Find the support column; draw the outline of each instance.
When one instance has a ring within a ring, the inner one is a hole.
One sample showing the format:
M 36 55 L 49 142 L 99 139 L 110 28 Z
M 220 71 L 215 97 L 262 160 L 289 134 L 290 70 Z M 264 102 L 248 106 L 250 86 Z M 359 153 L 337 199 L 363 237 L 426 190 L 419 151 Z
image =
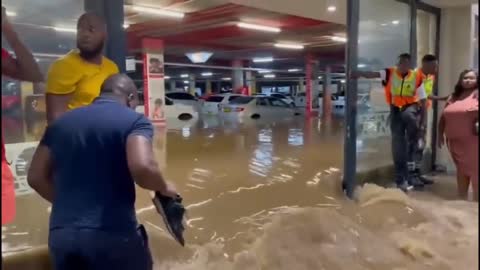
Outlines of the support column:
M 124 20 L 124 1 L 112 0 L 84 0 L 85 11 L 90 12 L 94 12 L 104 17 L 107 26 L 108 38 L 104 48 L 105 56 L 115 62 L 122 73 L 126 72 L 126 51 L 127 43 L 125 29 L 123 28 Z
M 205 94 L 207 95 L 207 96 L 212 94 L 212 84 L 211 80 L 207 79 L 209 80 L 206 80 Z
M 189 92 L 190 94 L 195 96 L 195 91 L 196 93 L 195 87 L 196 83 L 195 82 L 195 76 L 194 74 L 190 74 L 189 77 Z
M 221 93 L 221 87 L 222 89 L 221 81 L 217 81 L 216 86 L 216 92 L 214 93 L 219 93 L 217 94 Z
M 233 65 L 234 70 L 232 72 L 232 92 L 236 93 L 240 93 L 244 85 L 244 77 L 243 70 L 239 69 L 235 69 L 235 68 L 239 68 L 243 67 L 243 64 L 241 60 L 237 60 L 233 61 Z
M 246 82 L 248 86 L 249 94 L 250 95 L 256 94 L 256 83 L 255 76 L 254 76 L 252 71 L 246 71 L 245 74 L 246 78 Z
M 170 91 L 175 91 L 176 89 L 176 84 L 175 80 L 171 79 L 169 82 L 170 86 Z
M 325 70 L 325 73 L 323 77 L 323 96 L 322 113 L 322 117 L 327 118 L 327 119 L 331 117 L 332 110 L 331 97 L 331 67 L 327 66 Z
M 300 93 L 305 92 L 305 87 L 304 80 L 305 79 L 301 78 L 299 80 L 298 90 L 297 94 Z
M 163 41 L 159 39 L 149 38 L 143 38 L 141 41 L 143 56 L 143 66 L 144 88 L 144 101 L 145 115 L 154 123 L 165 124 L 164 102 L 165 98 L 164 63 L 163 49 L 164 47 Z
M 306 99 L 305 116 L 310 117 L 312 113 L 312 85 L 313 65 L 313 59 L 311 55 L 307 55 L 306 58 L 306 69 L 305 67 L 306 75 L 306 93 L 305 95 Z

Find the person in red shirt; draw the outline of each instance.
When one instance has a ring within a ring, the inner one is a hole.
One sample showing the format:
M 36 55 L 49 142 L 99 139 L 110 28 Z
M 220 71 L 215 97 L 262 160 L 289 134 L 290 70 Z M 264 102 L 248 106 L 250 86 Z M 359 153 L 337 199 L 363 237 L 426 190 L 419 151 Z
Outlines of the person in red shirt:
M 4 75 L 19 80 L 34 82 L 43 82 L 43 76 L 37 63 L 31 52 L 24 45 L 13 28 L 7 17 L 5 8 L 2 6 L 2 20 L 1 24 L 3 36 L 10 46 L 15 54 L 16 58 L 12 57 L 6 50 L 2 48 L 1 55 L 2 76 Z M 5 152 L 5 147 L 2 133 L 2 166 L 1 170 L 2 174 L 2 226 L 13 221 L 15 214 L 15 202 L 14 179 L 7 160 Z

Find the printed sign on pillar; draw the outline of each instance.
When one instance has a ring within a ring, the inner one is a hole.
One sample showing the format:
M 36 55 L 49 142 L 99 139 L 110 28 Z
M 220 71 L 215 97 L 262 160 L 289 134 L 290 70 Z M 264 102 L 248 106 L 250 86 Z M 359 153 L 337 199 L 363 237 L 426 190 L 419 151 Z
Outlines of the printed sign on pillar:
M 144 94 L 145 114 L 154 124 L 165 124 L 164 99 L 165 101 L 164 68 L 163 43 L 161 40 L 153 39 L 143 39 L 142 44 L 144 52 L 143 58 L 144 66 Z

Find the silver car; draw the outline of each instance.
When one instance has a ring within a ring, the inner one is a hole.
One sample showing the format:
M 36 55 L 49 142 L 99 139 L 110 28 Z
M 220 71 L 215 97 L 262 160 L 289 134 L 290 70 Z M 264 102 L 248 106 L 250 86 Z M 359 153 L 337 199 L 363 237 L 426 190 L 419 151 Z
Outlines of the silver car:
M 278 98 L 272 97 L 266 97 L 258 96 L 254 97 L 250 96 L 242 96 L 234 99 L 228 104 L 222 106 L 221 116 L 228 118 L 241 119 L 243 118 L 256 119 L 272 118 L 273 119 L 287 119 L 300 114 L 289 104 Z

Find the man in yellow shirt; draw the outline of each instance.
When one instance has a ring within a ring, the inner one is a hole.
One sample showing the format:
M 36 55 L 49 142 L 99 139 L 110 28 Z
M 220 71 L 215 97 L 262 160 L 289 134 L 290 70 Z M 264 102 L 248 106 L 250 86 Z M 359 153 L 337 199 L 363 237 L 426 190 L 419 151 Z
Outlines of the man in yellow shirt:
M 105 21 L 99 16 L 93 13 L 85 13 L 79 19 L 77 25 L 77 49 L 70 52 L 52 64 L 48 73 L 46 87 L 47 122 L 50 123 L 68 110 L 88 105 L 99 95 L 101 86 L 105 79 L 119 72 L 118 68 L 114 62 L 103 56 L 103 49 L 107 34 Z

